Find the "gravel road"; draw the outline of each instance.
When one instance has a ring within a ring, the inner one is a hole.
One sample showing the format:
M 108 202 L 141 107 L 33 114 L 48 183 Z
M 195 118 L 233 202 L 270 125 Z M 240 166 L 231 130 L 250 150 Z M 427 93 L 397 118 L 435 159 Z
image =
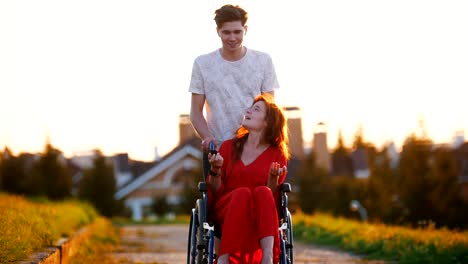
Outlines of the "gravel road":
M 123 247 L 117 252 L 112 253 L 113 258 L 119 263 L 126 264 L 134 263 L 171 264 L 181 264 L 186 263 L 187 239 L 188 225 L 136 225 L 121 227 L 120 231 Z M 294 243 L 294 264 L 321 263 L 335 263 L 339 264 L 364 263 L 380 264 L 386 262 L 378 261 L 367 261 L 358 256 L 332 249 L 311 245 L 307 245 L 297 242 Z

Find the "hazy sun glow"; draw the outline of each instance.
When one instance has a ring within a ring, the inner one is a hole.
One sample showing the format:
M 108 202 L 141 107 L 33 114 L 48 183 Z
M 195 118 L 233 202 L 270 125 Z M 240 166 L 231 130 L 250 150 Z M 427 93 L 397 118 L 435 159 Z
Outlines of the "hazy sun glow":
M 42 151 L 47 135 L 55 146 L 69 156 L 77 152 L 97 148 L 110 155 L 117 152 L 128 152 L 133 159 L 152 160 L 155 146 L 162 155 L 178 145 L 178 116 L 189 112 L 191 96 L 188 92 L 192 63 L 196 56 L 220 47 L 212 15 L 215 9 L 228 2 L 207 0 L 197 1 L 53 1 L 40 1 L 0 1 L 0 149 L 7 145 L 16 153 Z M 438 142 L 449 142 L 457 130 L 468 131 L 466 96 L 468 88 L 468 1 L 306 1 L 256 1 L 229 1 L 242 6 L 250 13 L 248 32 L 244 40 L 247 47 L 268 52 L 273 58 L 281 87 L 277 94 L 277 101 L 283 106 L 297 106 L 301 108 L 305 142 L 311 141 L 315 123 L 325 122 L 328 126 L 330 148 L 335 145 L 338 131 L 342 130 L 346 144 L 351 144 L 354 133 L 362 125 L 365 139 L 379 145 L 392 139 L 398 145 L 412 132 L 418 131 L 419 120 L 424 120 L 429 137 Z

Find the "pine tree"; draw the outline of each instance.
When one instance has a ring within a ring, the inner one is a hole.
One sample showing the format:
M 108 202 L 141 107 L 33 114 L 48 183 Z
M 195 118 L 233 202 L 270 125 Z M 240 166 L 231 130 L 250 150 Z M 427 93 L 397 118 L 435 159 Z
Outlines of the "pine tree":
M 116 191 L 116 182 L 114 174 L 114 170 L 111 162 L 106 159 L 98 149 L 93 162 L 93 167 L 85 171 L 82 179 L 79 185 L 79 189 L 78 194 L 79 198 L 91 202 L 102 215 L 109 217 L 116 213 L 118 202 L 113 198 Z
M 461 196 L 461 187 L 458 181 L 459 172 L 457 168 L 456 160 L 453 151 L 445 148 L 439 148 L 434 151 L 433 160 L 431 163 L 431 185 L 432 187 L 428 194 L 430 203 L 433 208 L 434 214 L 432 218 L 438 226 L 446 226 L 450 228 L 461 227 L 468 225 L 462 220 L 466 215 L 466 207 L 463 202 Z
M 301 164 L 298 171 L 296 180 L 298 181 L 297 188 L 297 193 L 299 206 L 303 212 L 310 214 L 317 210 L 326 209 L 328 201 L 327 197 L 329 192 L 328 180 L 329 176 L 324 169 L 322 169 L 316 166 L 314 155 L 310 153 Z
M 332 154 L 332 175 L 337 176 L 345 176 L 352 177 L 353 175 L 353 166 L 352 161 L 349 150 L 345 147 L 343 137 L 341 132 L 340 130 L 338 137 L 338 142 L 336 147 Z
M 387 223 L 393 223 L 397 222 L 401 213 L 401 207 L 398 198 L 396 184 L 396 178 L 390 164 L 390 159 L 387 154 L 387 148 L 384 147 L 380 152 L 376 152 L 374 157 L 370 157 L 370 176 L 368 182 L 366 198 L 363 202 L 368 209 L 370 218 L 377 219 Z
M 46 195 L 49 199 L 56 200 L 65 198 L 71 196 L 71 174 L 66 165 L 65 159 L 60 150 L 56 149 L 48 142 L 45 147 L 44 153 L 42 153 L 38 162 L 35 168 L 34 175 L 35 181 L 42 183 L 42 189 L 41 193 Z
M 429 193 L 432 187 L 433 187 L 430 181 L 431 176 L 430 161 L 432 144 L 431 140 L 411 134 L 406 140 L 401 153 L 398 184 L 401 200 L 404 207 L 405 219 L 411 223 L 416 224 L 420 221 L 430 220 L 433 215 L 433 211 L 430 206 Z
M 14 156 L 8 148 L 6 148 L 2 154 L 0 164 L 1 162 L 0 173 L 1 177 L 2 187 L 5 191 L 12 193 L 20 193 L 20 189 L 17 179 L 22 176 L 17 174 L 22 173 L 22 169 L 19 166 L 18 158 Z
M 35 155 L 27 153 L 22 153 L 18 156 L 14 156 L 8 148 L 6 148 L 1 158 L 2 165 L 0 169 L 1 179 L 4 190 L 11 193 L 33 196 L 45 195 L 41 179 L 34 170 L 35 165 Z

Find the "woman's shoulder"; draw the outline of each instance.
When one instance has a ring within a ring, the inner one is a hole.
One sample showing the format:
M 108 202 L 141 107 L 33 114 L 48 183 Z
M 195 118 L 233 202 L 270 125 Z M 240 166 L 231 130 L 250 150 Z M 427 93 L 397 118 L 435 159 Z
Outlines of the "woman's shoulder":
M 276 159 L 286 160 L 286 158 L 281 148 L 277 146 L 270 146 L 269 151 L 270 149 L 270 155 L 274 157 Z
M 233 139 L 228 139 L 226 140 L 221 144 L 220 149 L 223 148 L 231 148 L 233 144 Z
M 229 158 L 229 157 L 232 153 L 233 141 L 232 139 L 229 139 L 225 141 L 220 145 L 219 152 L 221 155 L 225 160 Z

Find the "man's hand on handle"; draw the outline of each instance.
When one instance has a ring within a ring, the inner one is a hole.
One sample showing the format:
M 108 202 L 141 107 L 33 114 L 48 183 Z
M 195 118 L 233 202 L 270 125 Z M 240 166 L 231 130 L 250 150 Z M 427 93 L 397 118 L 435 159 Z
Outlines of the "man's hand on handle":
M 207 153 L 208 151 L 209 153 L 210 147 L 210 143 L 213 142 L 213 143 L 215 142 L 215 138 L 211 136 L 209 136 L 205 137 L 202 141 L 201 146 L 202 146 L 202 150 Z

